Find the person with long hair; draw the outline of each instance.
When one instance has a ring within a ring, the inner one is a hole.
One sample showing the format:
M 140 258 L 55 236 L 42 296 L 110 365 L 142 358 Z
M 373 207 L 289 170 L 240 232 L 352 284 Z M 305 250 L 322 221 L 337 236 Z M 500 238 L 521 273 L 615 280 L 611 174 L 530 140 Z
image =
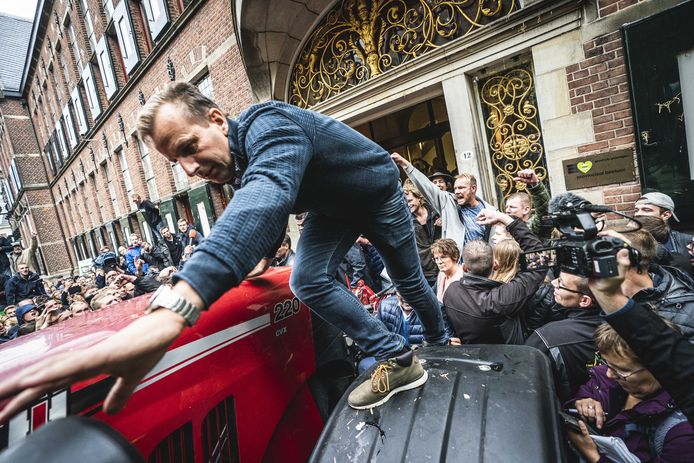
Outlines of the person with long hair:
M 513 239 L 501 241 L 493 247 L 493 253 L 495 269 L 491 279 L 499 282 L 506 283 L 512 280 L 519 271 L 519 259 L 521 251 L 520 247 Z
M 463 275 L 462 267 L 459 263 L 460 257 L 460 252 L 455 241 L 451 239 L 439 239 L 434 242 L 431 247 L 431 251 L 435 261 L 439 269 L 439 273 L 436 286 L 437 298 L 442 302 L 445 291 L 452 283 L 461 279 Z

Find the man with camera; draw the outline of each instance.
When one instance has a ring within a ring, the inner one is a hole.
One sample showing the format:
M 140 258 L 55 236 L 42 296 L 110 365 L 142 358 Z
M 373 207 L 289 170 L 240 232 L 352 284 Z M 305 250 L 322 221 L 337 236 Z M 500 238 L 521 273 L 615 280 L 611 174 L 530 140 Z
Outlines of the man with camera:
M 674 400 L 676 404 L 687 417 L 689 422 L 694 424 L 694 357 L 694 344 L 685 336 L 675 331 L 645 302 L 637 302 L 623 293 L 626 276 L 633 264 L 628 250 L 622 249 L 617 253 L 618 275 L 607 278 L 589 278 L 589 286 L 598 303 L 606 314 L 605 319 L 626 342 L 642 362 Z
M 538 289 L 546 274 L 546 270 L 536 270 L 520 271 L 509 283 L 501 283 L 490 279 L 496 265 L 491 247 L 487 242 L 480 240 L 468 242 L 463 251 L 463 269 L 465 273 L 462 279 L 451 284 L 444 294 L 443 302 L 456 336 L 466 343 L 523 344 L 522 328 L 520 312 Z M 478 223 L 485 226 L 503 223 L 524 252 L 542 247 L 542 243 L 528 228 L 524 221 L 493 209 L 484 209 L 477 217 Z
M 535 330 L 526 341 L 526 345 L 537 348 L 549 358 L 552 367 L 556 391 L 562 402 L 568 399 L 576 389 L 588 380 L 588 366 L 593 362 L 595 350 L 593 334 L 602 321 L 600 315 L 600 309 L 590 291 L 587 278 L 560 271 L 559 277 L 552 281 L 555 301 L 561 306 L 567 318 L 563 320 L 553 321 Z
M 654 263 L 657 253 L 658 243 L 650 233 L 644 230 L 632 230 L 620 234 L 613 231 L 607 231 L 612 236 L 617 237 L 629 242 L 631 246 L 639 252 L 639 262 L 631 262 L 625 273 L 622 288 L 623 294 L 637 302 L 648 304 L 658 315 L 671 321 L 680 328 L 683 334 L 690 339 L 694 339 L 694 281 L 688 275 L 674 267 L 663 267 Z

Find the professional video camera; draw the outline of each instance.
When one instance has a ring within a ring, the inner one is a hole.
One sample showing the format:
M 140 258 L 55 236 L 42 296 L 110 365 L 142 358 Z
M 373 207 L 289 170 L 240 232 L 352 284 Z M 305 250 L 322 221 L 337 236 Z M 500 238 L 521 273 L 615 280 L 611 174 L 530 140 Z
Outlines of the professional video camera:
M 557 268 L 561 271 L 584 277 L 601 278 L 616 276 L 618 272 L 616 257 L 617 252 L 622 249 L 629 249 L 631 263 L 638 263 L 639 256 L 638 251 L 632 248 L 621 239 L 609 236 L 598 236 L 599 230 L 592 213 L 601 213 L 611 212 L 616 213 L 638 223 L 638 221 L 605 206 L 594 205 L 586 200 L 575 202 L 568 202 L 562 205 L 561 209 L 543 217 L 541 226 L 545 230 L 558 229 L 562 236 L 553 242 L 554 246 L 522 253 L 520 261 L 522 270 L 535 270 Z

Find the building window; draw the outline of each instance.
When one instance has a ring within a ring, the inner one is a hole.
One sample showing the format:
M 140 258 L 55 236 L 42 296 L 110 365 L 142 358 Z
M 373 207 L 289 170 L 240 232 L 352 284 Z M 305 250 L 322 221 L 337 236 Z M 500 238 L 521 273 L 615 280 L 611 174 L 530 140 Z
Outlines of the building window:
M 98 64 L 100 69 L 107 97 L 111 99 L 117 91 L 118 88 L 108 46 L 106 35 L 103 35 L 96 45 L 96 52 Z
M 79 86 L 76 86 L 71 93 L 71 100 L 73 108 L 75 112 L 80 134 L 85 134 L 89 128 L 87 123 L 86 116 L 79 90 Z
M 67 159 L 69 155 L 67 144 L 65 136 L 62 125 L 61 120 L 58 120 L 55 127 L 56 135 L 60 149 L 60 154 L 61 152 L 62 159 Z
M 15 196 L 13 192 L 10 187 L 10 185 L 7 179 L 4 179 L 3 182 L 4 191 L 8 201 L 8 206 L 14 204 L 15 200 Z
M 120 165 L 122 177 L 126 191 L 127 198 L 131 198 L 130 197 L 133 191 L 133 186 L 126 158 L 123 150 L 122 149 L 118 151 L 117 155 Z M 136 208 L 133 202 L 131 207 Z
M 89 42 L 92 50 L 94 50 L 96 45 L 94 30 L 89 9 L 88 2 L 85 0 L 79 0 L 82 8 L 82 12 L 87 32 Z
M 115 217 L 121 216 L 121 212 L 116 193 L 115 184 L 114 186 L 113 176 L 111 172 L 111 164 L 107 162 L 104 166 L 103 170 L 107 185 L 107 187 L 112 204 Z
M 101 3 L 103 7 L 105 15 L 106 15 L 107 22 L 109 22 L 113 16 L 114 10 L 113 4 L 112 0 L 101 0 Z
M 72 23 L 68 24 L 68 30 L 69 42 L 77 68 L 80 69 L 82 68 L 81 56 L 79 48 Z
M 77 134 L 75 128 L 70 110 L 69 105 L 66 105 L 62 112 L 65 123 L 68 138 L 70 145 L 70 147 L 74 149 L 78 142 Z
M 168 11 L 165 0 L 144 0 L 143 3 L 147 20 L 148 26 L 152 40 L 157 40 L 166 28 L 170 21 Z
M 11 162 L 10 167 L 10 177 L 12 181 L 12 184 L 15 189 L 14 191 L 18 194 L 22 187 L 22 184 L 18 172 L 14 158 Z
M 82 76 L 87 98 L 88 105 L 93 118 L 95 119 L 101 114 L 101 107 L 92 71 L 91 64 L 88 63 L 86 67 L 82 71 Z
M 53 175 L 55 175 L 57 170 L 56 171 L 56 166 L 54 162 L 53 156 L 50 151 L 51 151 L 51 146 L 50 141 L 46 146 L 44 150 L 44 154 L 47 159 L 49 163 L 50 170 Z
M 156 183 L 154 172 L 151 163 L 151 156 L 147 145 L 139 137 L 135 137 L 142 161 L 143 170 L 148 191 L 149 197 L 151 200 L 155 200 L 159 198 Z
M 118 42 L 121 52 L 126 72 L 130 74 L 132 70 L 136 67 L 139 62 L 139 55 L 136 44 L 128 7 L 127 6 L 127 0 L 122 0 L 114 10 L 113 16 Z
M 189 185 L 188 178 L 186 174 L 179 163 L 175 163 L 171 165 L 173 174 L 175 186 L 177 191 L 185 188 Z
M 201 93 L 211 100 L 215 99 L 214 98 L 212 83 L 209 73 L 207 73 L 198 81 L 196 85 Z
M 58 60 L 59 60 L 65 82 L 69 89 L 71 87 L 71 83 L 70 76 L 67 66 L 67 62 L 62 49 L 60 49 L 58 56 Z M 32 94 L 35 98 L 35 94 L 34 96 L 32 90 Z
M 63 163 L 63 159 L 60 152 L 57 139 L 58 137 L 57 130 L 54 130 L 50 137 L 51 154 L 55 162 L 56 170 L 60 168 Z

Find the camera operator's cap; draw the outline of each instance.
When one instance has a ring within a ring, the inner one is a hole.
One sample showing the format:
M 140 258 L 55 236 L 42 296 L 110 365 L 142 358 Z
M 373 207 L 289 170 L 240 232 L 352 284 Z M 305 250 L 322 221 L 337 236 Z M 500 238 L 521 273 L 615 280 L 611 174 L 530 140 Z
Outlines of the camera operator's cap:
M 642 203 L 654 205 L 670 211 L 672 212 L 672 217 L 678 222 L 680 221 L 675 214 L 674 209 L 675 207 L 674 202 L 671 197 L 663 193 L 659 192 L 651 192 L 643 195 L 635 202 Z
M 451 183 L 453 183 L 453 177 L 448 173 L 440 171 L 438 171 L 427 177 L 432 181 L 436 178 L 439 177 L 443 178 L 446 182 Z
M 19 246 L 21 247 L 21 242 L 17 241 L 15 241 L 10 244 L 14 247 Z

